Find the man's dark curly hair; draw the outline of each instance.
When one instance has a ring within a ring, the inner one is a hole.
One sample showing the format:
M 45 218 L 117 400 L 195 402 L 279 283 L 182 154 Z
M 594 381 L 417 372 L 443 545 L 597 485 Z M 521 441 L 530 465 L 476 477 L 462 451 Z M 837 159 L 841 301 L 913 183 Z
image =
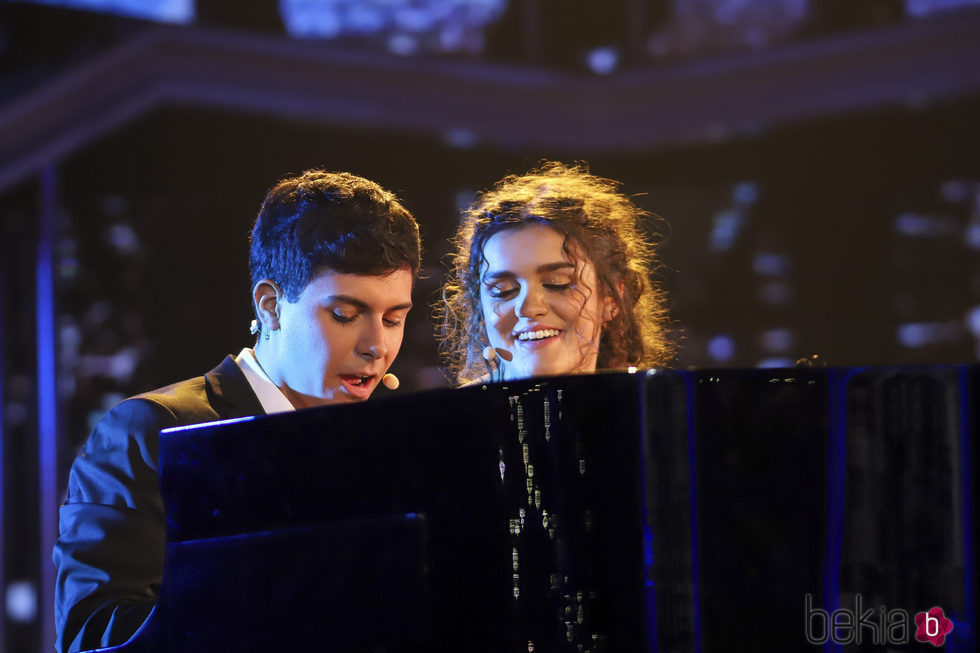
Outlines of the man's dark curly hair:
M 485 192 L 462 214 L 450 259 L 450 276 L 442 291 L 442 301 L 437 307 L 443 361 L 452 377 L 460 384 L 475 380 L 487 371 L 481 352 L 489 342 L 481 308 L 480 294 L 486 242 L 497 232 L 533 224 L 546 225 L 565 237 L 564 250 L 571 260 L 582 254 L 594 265 L 602 295 L 613 299 L 616 310 L 613 318 L 603 327 L 596 366 L 601 369 L 662 366 L 669 362 L 675 349 L 667 336 L 665 293 L 653 277 L 654 248 L 640 230 L 639 220 L 646 214 L 618 190 L 619 183 L 590 174 L 584 166 L 548 162 L 524 175 L 509 175 Z
M 264 279 L 271 279 L 278 284 L 289 301 L 295 301 L 312 278 L 324 268 L 340 273 L 364 275 L 383 275 L 408 265 L 414 277 L 420 268 L 420 242 L 418 225 L 412 215 L 400 204 L 395 195 L 369 180 L 344 172 L 328 172 L 314 168 L 296 176 L 284 178 L 269 190 L 260 210 L 251 235 L 250 264 L 252 286 Z

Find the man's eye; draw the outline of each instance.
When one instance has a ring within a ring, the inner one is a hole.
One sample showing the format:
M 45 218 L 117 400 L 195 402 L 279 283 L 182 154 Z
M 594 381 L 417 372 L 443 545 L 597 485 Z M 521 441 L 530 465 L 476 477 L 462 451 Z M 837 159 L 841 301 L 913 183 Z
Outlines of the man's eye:
M 396 327 L 402 324 L 401 320 L 389 318 L 383 318 L 383 322 L 385 326 L 392 327 Z
M 350 316 L 339 313 L 335 311 L 331 311 L 331 315 L 335 321 L 345 324 L 353 322 L 357 316 L 353 315 Z

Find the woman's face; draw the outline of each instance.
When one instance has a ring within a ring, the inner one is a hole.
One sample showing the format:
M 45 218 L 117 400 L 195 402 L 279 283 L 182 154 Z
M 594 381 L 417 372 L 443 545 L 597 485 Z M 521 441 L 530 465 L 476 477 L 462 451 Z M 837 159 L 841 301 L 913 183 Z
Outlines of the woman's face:
M 538 223 L 497 232 L 485 243 L 480 295 L 483 316 L 491 346 L 511 352 L 513 360 L 502 363 L 505 380 L 535 376 L 585 373 L 595 371 L 602 324 L 612 318 L 613 300 L 600 291 L 594 265 L 570 242 L 575 261 L 563 249 L 564 236 L 550 227 Z

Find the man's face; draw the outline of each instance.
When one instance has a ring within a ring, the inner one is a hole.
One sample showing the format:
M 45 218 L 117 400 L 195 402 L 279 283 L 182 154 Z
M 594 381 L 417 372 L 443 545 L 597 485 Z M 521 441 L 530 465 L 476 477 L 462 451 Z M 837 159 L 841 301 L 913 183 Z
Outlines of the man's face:
M 289 400 L 297 407 L 364 400 L 369 397 L 397 355 L 403 339 L 405 318 L 411 307 L 412 273 L 406 266 L 383 276 L 364 276 L 323 270 L 309 282 L 295 302 L 279 299 L 279 330 L 268 343 L 275 374 L 268 370 Z

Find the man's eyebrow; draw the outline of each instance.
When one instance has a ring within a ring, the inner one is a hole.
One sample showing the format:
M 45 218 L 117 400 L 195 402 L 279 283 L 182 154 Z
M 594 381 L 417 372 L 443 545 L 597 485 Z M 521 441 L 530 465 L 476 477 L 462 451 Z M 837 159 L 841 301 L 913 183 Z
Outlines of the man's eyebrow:
M 370 311 L 370 306 L 362 300 L 346 295 L 332 295 L 327 298 L 330 303 L 346 303 L 362 311 Z M 411 309 L 413 305 L 410 301 L 387 308 L 386 312 Z
M 567 261 L 556 262 L 543 264 L 537 267 L 536 272 L 539 273 L 548 272 L 570 268 L 574 269 L 576 265 Z M 517 276 L 514 272 L 505 270 L 489 272 L 483 276 L 485 280 L 511 279 Z

